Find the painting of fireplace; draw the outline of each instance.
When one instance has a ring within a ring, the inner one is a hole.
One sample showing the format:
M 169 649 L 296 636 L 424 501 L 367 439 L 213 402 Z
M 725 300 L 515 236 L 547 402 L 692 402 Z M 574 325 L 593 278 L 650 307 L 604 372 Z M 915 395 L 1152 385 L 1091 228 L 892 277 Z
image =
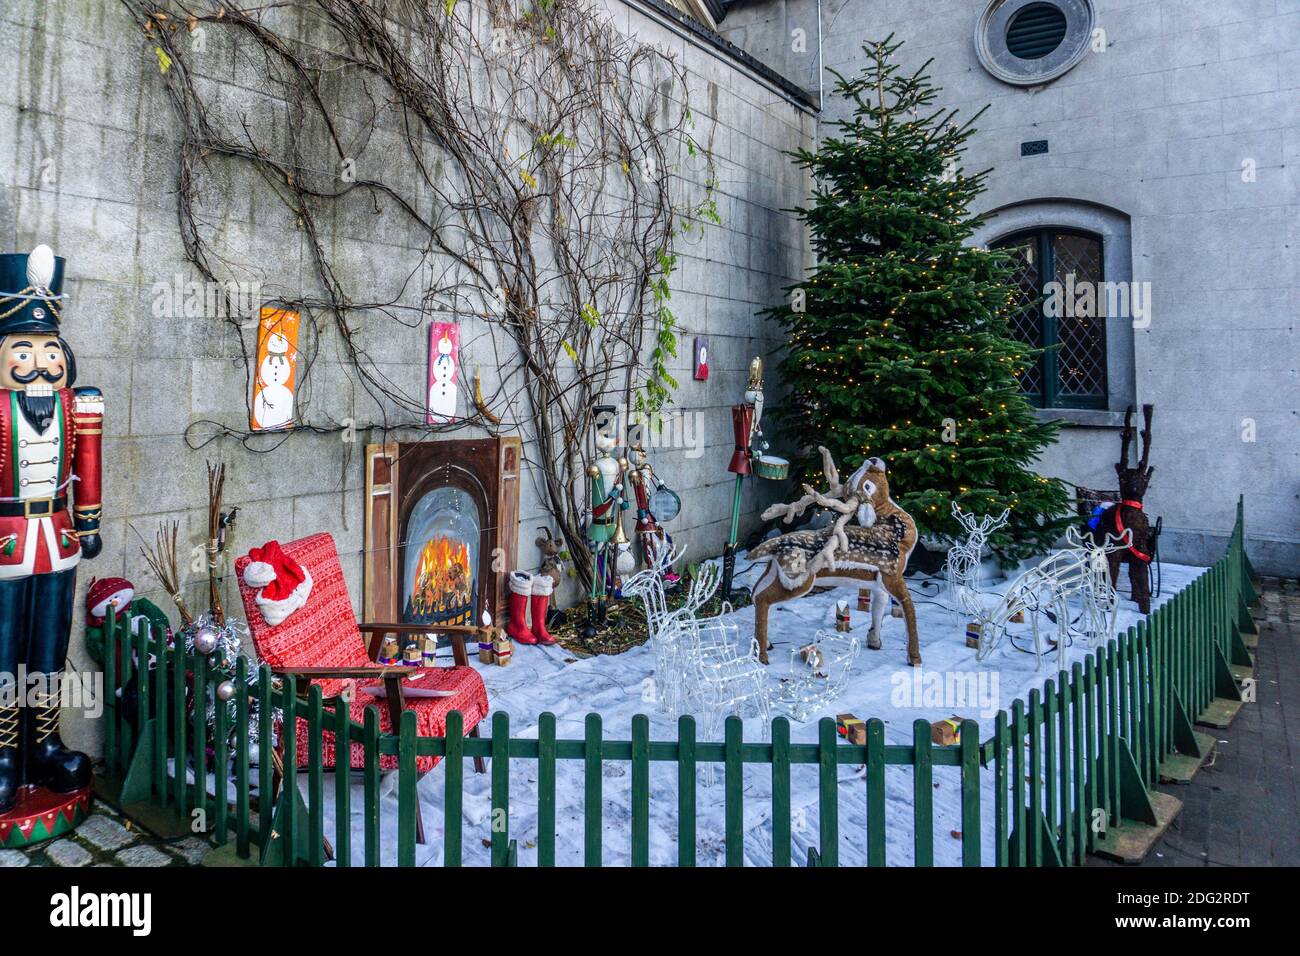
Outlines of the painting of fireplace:
M 483 610 L 501 622 L 507 606 L 506 576 L 513 567 L 517 538 L 519 490 L 520 438 L 511 436 L 497 438 L 375 444 L 366 449 L 364 600 L 366 619 L 431 625 L 479 624 Z

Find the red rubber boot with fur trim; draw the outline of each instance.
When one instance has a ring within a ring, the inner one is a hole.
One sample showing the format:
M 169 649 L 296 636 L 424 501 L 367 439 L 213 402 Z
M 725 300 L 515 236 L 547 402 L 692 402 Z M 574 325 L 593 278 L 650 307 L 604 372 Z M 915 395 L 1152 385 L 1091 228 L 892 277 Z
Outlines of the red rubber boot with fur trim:
M 549 646 L 557 643 L 555 638 L 547 631 L 545 622 L 548 606 L 554 587 L 554 580 L 548 575 L 540 575 L 533 576 L 531 598 L 532 633 L 539 644 Z
M 508 577 L 509 595 L 509 620 L 506 630 L 507 635 L 511 640 L 521 644 L 532 645 L 536 644 L 537 640 L 529 629 L 527 617 L 530 597 L 534 580 L 533 575 L 520 571 L 513 571 Z

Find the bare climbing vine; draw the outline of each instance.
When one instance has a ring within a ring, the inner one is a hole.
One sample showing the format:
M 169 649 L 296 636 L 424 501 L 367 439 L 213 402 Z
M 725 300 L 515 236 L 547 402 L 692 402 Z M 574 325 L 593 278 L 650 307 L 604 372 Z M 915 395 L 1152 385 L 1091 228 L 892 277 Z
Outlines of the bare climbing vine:
M 179 228 L 187 257 L 208 282 L 225 283 L 237 274 L 228 225 L 217 210 L 241 199 L 230 191 L 270 198 L 306 239 L 305 280 L 279 300 L 302 311 L 309 341 L 300 345 L 300 394 L 322 343 L 336 331 L 342 360 L 378 410 L 373 421 L 346 423 L 304 411 L 298 432 L 406 428 L 439 431 L 475 425 L 494 431 L 518 428 L 537 441 L 528 456 L 581 577 L 589 580 L 590 564 L 582 544 L 583 453 L 593 404 L 613 400 L 652 412 L 670 400 L 675 384 L 667 365 L 676 352 L 675 319 L 668 302 L 674 239 L 715 217 L 711 152 L 693 139 L 685 70 L 673 56 L 619 32 L 605 14 L 582 0 L 303 0 L 247 6 L 172 0 L 122 0 L 151 45 L 180 127 L 177 185 Z M 495 391 L 451 425 L 425 425 L 425 396 L 394 381 L 374 353 L 391 323 L 416 328 L 438 315 L 458 318 L 482 334 L 470 338 L 475 354 L 501 371 Z M 406 287 L 382 295 L 364 265 L 375 257 L 411 256 L 397 269 L 421 292 L 415 306 Z M 193 448 L 224 437 L 260 450 L 263 437 L 227 422 L 199 422 L 186 436 Z M 338 233 L 370 216 L 395 233 L 390 246 L 342 242 Z M 246 370 L 255 346 L 255 323 L 232 316 Z

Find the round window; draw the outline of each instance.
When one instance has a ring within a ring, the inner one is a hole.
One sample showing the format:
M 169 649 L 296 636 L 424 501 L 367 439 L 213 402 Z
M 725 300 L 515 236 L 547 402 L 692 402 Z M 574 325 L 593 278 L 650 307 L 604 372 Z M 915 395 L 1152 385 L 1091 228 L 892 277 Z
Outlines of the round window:
M 998 79 L 1017 85 L 1034 85 L 1047 82 L 1065 73 L 1081 60 L 1087 52 L 1093 29 L 1094 13 L 1091 0 L 991 0 L 980 17 L 975 36 L 977 53 L 983 66 Z

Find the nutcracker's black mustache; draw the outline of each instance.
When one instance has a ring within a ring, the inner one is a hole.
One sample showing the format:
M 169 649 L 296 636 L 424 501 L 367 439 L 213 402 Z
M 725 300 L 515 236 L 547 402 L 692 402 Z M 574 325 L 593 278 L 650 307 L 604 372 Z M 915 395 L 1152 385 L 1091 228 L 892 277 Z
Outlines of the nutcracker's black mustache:
M 53 371 L 38 368 L 33 370 L 29 373 L 22 373 L 15 371 L 11 372 L 12 378 L 23 385 L 28 384 L 40 378 L 44 378 L 48 382 L 52 384 L 59 382 L 64 376 L 65 372 L 61 370 Z

